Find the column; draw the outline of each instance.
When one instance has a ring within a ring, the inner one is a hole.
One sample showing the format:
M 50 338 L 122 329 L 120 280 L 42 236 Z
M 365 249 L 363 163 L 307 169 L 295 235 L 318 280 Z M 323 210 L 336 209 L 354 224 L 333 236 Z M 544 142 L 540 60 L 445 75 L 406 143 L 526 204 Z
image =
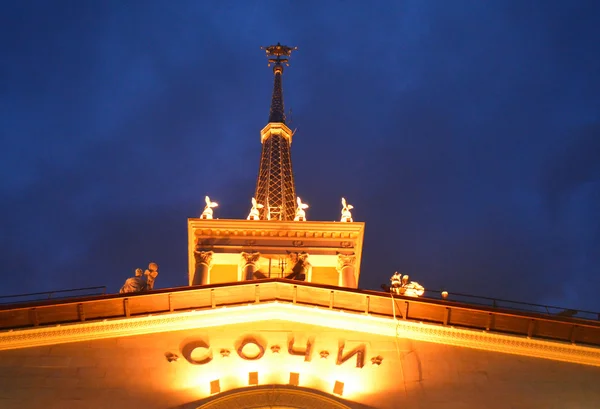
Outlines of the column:
M 242 273 L 241 278 L 243 280 L 254 280 L 254 273 L 259 270 L 259 265 L 260 253 L 256 252 L 252 253 L 241 252 Z
M 356 258 L 354 254 L 347 255 L 343 254 L 338 254 L 338 260 L 337 269 L 339 276 L 338 285 L 342 287 L 351 288 L 357 288 L 357 285 L 354 273 Z
M 212 258 L 214 253 L 211 251 L 194 251 L 195 261 L 195 272 L 190 284 L 193 285 L 204 285 L 209 284 L 210 280 L 210 270 L 212 266 Z

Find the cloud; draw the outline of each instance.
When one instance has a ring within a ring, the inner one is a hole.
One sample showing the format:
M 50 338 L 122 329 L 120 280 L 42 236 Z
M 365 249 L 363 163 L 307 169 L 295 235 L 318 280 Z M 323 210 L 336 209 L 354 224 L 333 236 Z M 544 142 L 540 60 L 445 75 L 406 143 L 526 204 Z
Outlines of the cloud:
M 153 259 L 161 265 L 160 287 L 186 284 L 186 218 L 199 214 L 206 193 L 219 202 L 219 217 L 245 218 L 254 190 L 261 146 L 258 134 L 268 117 L 272 77 L 259 46 L 279 41 L 300 46 L 284 76 L 285 105 L 293 111 L 291 127 L 296 130 L 292 152 L 298 194 L 311 206 L 307 214 L 310 220 L 338 220 L 342 195 L 355 206 L 354 219 L 367 222 L 361 287 L 378 288 L 397 269 L 408 273 L 428 288 L 572 305 L 600 309 L 592 289 L 598 264 L 598 154 L 596 114 L 600 90 L 596 73 L 600 63 L 593 46 L 599 30 L 593 19 L 595 2 L 550 2 L 542 9 L 519 1 L 499 4 L 476 2 L 389 2 L 365 7 L 361 1 L 338 4 L 256 2 L 243 6 L 226 2 L 208 6 L 189 1 L 166 7 L 158 1 L 141 7 L 113 3 L 33 10 L 16 5 L 6 11 L 0 45 L 7 61 L 0 99 L 3 138 L 0 153 L 1 259 L 11 282 L 2 292 L 19 292 L 102 284 L 116 291 L 133 269 Z

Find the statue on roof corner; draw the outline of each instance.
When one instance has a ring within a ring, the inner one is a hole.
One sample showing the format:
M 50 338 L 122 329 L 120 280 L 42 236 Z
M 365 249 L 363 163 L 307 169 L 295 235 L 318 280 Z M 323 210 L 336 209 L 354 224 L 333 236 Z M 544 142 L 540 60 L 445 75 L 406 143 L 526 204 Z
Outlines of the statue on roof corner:
M 252 201 L 252 207 L 249 214 L 247 218 L 247 220 L 259 220 L 260 218 L 259 209 L 265 207 L 261 204 L 257 203 L 256 199 L 253 196 Z
M 353 205 L 347 204 L 346 199 L 342 197 L 341 201 L 343 208 L 342 206 L 341 217 L 341 222 L 353 222 L 352 215 L 350 210 L 353 209 Z
M 403 275 L 403 276 L 396 271 L 390 279 L 391 283 L 390 291 L 396 295 L 400 295 L 414 297 L 419 297 L 423 295 L 425 290 L 423 286 L 416 282 L 410 281 L 408 275 Z
M 297 196 L 297 202 L 298 206 L 297 207 L 295 216 L 294 221 L 306 221 L 305 209 L 309 208 L 308 204 L 302 203 L 301 198 Z
M 218 206 L 218 202 L 212 202 L 209 197 L 210 196 L 205 196 L 205 199 L 206 205 L 200 217 L 202 219 L 213 219 L 213 208 Z

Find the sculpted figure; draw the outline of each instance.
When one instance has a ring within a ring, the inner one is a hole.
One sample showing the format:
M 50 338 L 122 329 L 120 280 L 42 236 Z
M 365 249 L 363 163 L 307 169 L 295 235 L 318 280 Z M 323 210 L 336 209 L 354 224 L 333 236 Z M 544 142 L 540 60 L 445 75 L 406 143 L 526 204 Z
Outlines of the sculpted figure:
M 402 295 L 413 297 L 418 297 L 423 295 L 425 290 L 423 286 L 416 282 L 409 281 L 409 276 L 405 274 L 402 278 L 402 285 L 401 287 Z
M 252 207 L 249 214 L 247 218 L 247 220 L 259 220 L 259 209 L 265 207 L 261 204 L 257 203 L 256 199 L 253 196 L 252 201 Z
M 342 205 L 341 218 L 341 222 L 353 222 L 352 215 L 350 211 L 354 207 L 351 205 L 346 203 L 345 197 L 341 199 Z
M 391 284 L 390 291 L 396 294 L 397 295 L 401 295 L 400 290 L 401 292 L 402 280 L 402 276 L 396 271 L 392 277 L 390 278 Z
M 205 196 L 205 199 L 206 205 L 201 215 L 202 220 L 203 219 L 213 219 L 213 208 L 218 206 L 218 202 L 212 202 L 208 196 Z
M 158 266 L 156 263 L 152 262 L 150 263 L 149 264 L 148 268 L 144 273 L 146 277 L 146 284 L 147 290 L 153 290 L 155 280 L 158 275 Z
M 297 207 L 295 216 L 294 221 L 306 221 L 305 210 L 309 207 L 308 204 L 302 203 L 301 198 L 297 196 L 297 202 L 298 206 Z
M 304 252 L 298 253 L 292 252 L 288 254 L 288 261 L 284 277 L 287 279 L 293 279 L 301 281 L 305 281 L 308 270 L 310 264 L 308 261 L 308 254 Z
M 135 276 L 127 279 L 124 284 L 120 290 L 120 293 L 132 293 L 141 292 L 146 290 L 146 283 L 143 277 L 143 270 L 139 268 L 135 270 Z

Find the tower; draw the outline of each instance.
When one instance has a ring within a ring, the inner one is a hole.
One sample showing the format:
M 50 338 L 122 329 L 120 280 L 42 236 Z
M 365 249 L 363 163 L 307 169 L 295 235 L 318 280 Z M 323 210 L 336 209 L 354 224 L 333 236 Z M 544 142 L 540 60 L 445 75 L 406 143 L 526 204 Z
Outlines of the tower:
M 255 196 L 252 200 L 245 199 L 252 206 L 248 218 L 228 220 L 213 218 L 213 208 L 218 205 L 206 196 L 206 207 L 200 218 L 188 219 L 189 266 L 188 275 L 190 285 L 206 285 L 266 279 L 279 279 L 301 281 L 356 289 L 358 285 L 365 223 L 353 221 L 349 210 L 353 208 L 342 199 L 342 217 L 340 222 L 306 221 L 304 209 L 308 207 L 296 197 L 290 151 L 293 133 L 285 122 L 282 84 L 283 66 L 289 66 L 289 57 L 296 48 L 278 44 L 261 48 L 267 53 L 269 66 L 273 65 L 274 84 L 268 123 L 261 131 L 262 150 Z
M 261 131 L 261 137 L 262 149 L 255 195 L 257 203 L 264 205 L 260 210 L 260 220 L 293 220 L 296 206 L 296 197 L 290 150 L 291 146 L 293 133 L 286 124 L 283 95 L 282 80 L 284 65 L 289 66 L 289 55 L 298 48 L 285 46 L 279 44 L 260 48 L 266 51 L 269 65 L 273 64 L 274 83 L 268 123 Z

